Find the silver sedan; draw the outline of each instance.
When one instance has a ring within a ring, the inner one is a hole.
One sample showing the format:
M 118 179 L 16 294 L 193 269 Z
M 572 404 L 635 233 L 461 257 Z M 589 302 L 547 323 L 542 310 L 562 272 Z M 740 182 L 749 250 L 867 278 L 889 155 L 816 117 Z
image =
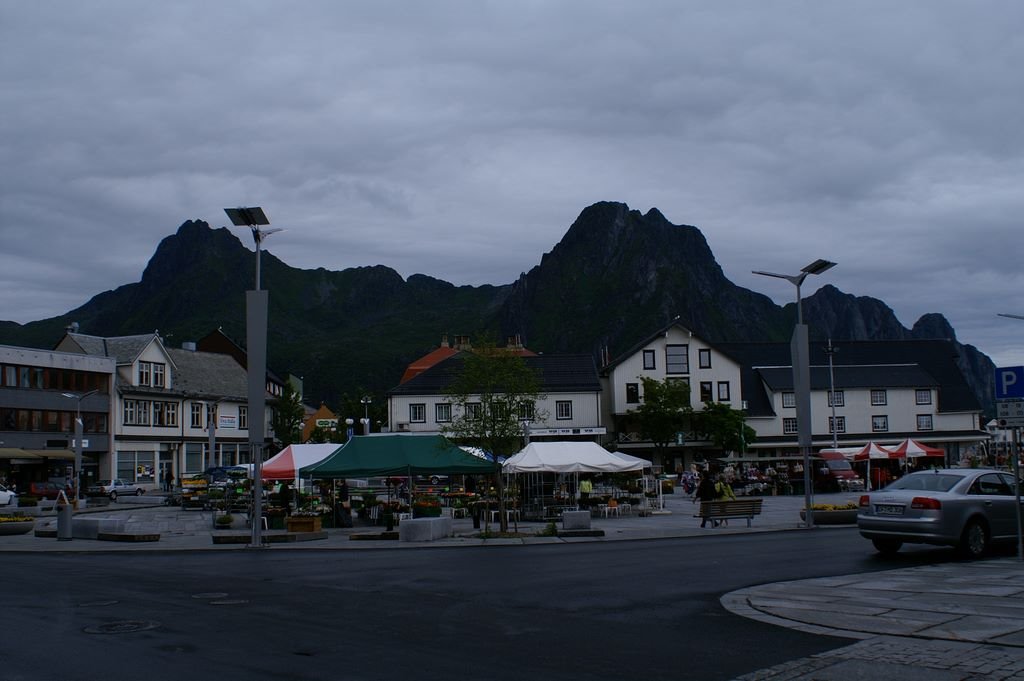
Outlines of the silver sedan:
M 894 553 L 905 543 L 920 543 L 955 546 L 967 557 L 978 557 L 984 554 L 992 542 L 1017 539 L 1018 507 L 1013 475 L 989 469 L 943 469 L 910 473 L 879 491 L 861 495 L 857 523 L 861 535 L 871 540 L 878 551 L 885 554 Z

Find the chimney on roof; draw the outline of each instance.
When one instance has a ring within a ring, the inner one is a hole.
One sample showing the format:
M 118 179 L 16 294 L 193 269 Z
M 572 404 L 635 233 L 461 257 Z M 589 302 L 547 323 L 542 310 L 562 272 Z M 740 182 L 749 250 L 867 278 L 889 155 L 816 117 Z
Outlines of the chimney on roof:
M 70 333 L 78 333 L 80 326 L 77 321 L 73 321 L 66 327 L 66 331 Z
M 468 335 L 455 335 L 455 350 L 471 350 L 471 346 L 470 341 Z
M 444 348 L 448 348 L 449 346 L 448 336 L 446 332 L 445 334 L 442 335 L 441 347 Z

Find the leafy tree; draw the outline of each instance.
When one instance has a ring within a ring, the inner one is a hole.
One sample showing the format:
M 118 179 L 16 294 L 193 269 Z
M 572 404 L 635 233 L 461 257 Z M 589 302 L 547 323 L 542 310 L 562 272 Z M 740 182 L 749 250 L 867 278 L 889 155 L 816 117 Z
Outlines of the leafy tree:
M 282 394 L 275 402 L 271 423 L 276 440 L 280 443 L 282 448 L 300 442 L 303 419 L 305 414 L 299 393 L 295 391 L 291 384 L 285 381 Z
M 453 406 L 452 422 L 441 431 L 450 439 L 480 447 L 494 456 L 494 470 L 498 499 L 501 532 L 507 531 L 508 523 L 505 511 L 505 495 L 499 457 L 507 457 L 519 450 L 524 436 L 523 419 L 543 419 L 543 414 L 537 413 L 536 404 L 540 396 L 540 377 L 527 364 L 523 357 L 506 348 L 499 348 L 489 341 L 478 345 L 472 352 L 462 353 L 463 365 L 446 391 L 447 399 Z
M 370 423 L 370 432 L 374 431 L 374 424 L 378 424 L 376 430 L 380 430 L 379 424 L 385 422 L 387 418 L 386 398 L 374 394 L 360 387 L 353 393 L 345 393 L 340 397 L 339 406 L 335 413 L 339 413 L 338 426 L 342 435 L 339 441 L 347 441 L 345 419 L 350 417 L 353 421 L 354 434 L 359 435 L 364 433 L 361 419 L 369 417 Z M 363 404 L 361 400 L 367 397 L 371 400 L 369 404 Z
M 330 431 L 320 426 L 316 426 L 310 433 L 310 434 L 306 441 L 308 443 L 320 444 L 330 442 L 332 434 Z
M 692 411 L 690 404 L 690 388 L 688 382 L 676 380 L 659 381 L 649 377 L 640 377 L 643 387 L 643 401 L 638 408 L 629 412 L 635 415 L 638 429 L 642 437 L 652 442 L 656 450 L 663 449 L 675 442 L 678 433 L 685 431 Z
M 706 402 L 703 410 L 694 414 L 694 425 L 698 431 L 705 434 L 716 446 L 724 451 L 743 451 L 746 445 L 756 440 L 756 430 L 746 425 L 743 411 L 733 409 L 726 403 Z

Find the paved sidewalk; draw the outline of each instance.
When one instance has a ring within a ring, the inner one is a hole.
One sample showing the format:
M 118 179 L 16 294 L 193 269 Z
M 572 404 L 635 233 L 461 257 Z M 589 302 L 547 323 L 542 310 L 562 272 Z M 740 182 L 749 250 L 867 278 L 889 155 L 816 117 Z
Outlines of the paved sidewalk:
M 629 540 L 788 530 L 794 530 L 803 526 L 799 514 L 804 502 L 803 496 L 765 497 L 761 514 L 753 519 L 749 528 L 745 520 L 730 520 L 728 526 L 699 528 L 700 519 L 693 516 L 699 507 L 683 494 L 665 495 L 666 513 L 642 517 L 635 514 L 618 517 L 592 519 L 592 528 L 602 530 L 604 537 L 546 537 L 538 536 L 547 526 L 543 522 L 521 522 L 516 526 L 521 537 L 481 539 L 470 518 L 454 520 L 454 537 L 423 543 L 400 542 L 392 540 L 350 540 L 352 534 L 378 533 L 384 528 L 359 523 L 353 528 L 327 528 L 325 540 L 269 544 L 269 550 L 355 550 L 371 548 L 407 549 L 424 547 Z M 208 512 L 146 504 L 149 495 L 79 512 L 92 516 L 124 519 L 127 532 L 160 533 L 160 541 L 151 543 L 129 543 L 75 539 L 67 542 L 31 535 L 0 537 L 0 553 L 7 551 L 62 551 L 66 552 L 206 550 L 246 550 L 245 544 L 212 544 L 212 513 Z M 858 499 L 856 494 L 817 495 L 814 503 L 844 503 Z M 37 519 L 37 527 L 56 527 L 56 517 L 52 515 Z M 234 532 L 252 531 L 240 526 Z
M 728 610 L 750 618 L 811 633 L 862 639 L 860 643 L 741 677 L 744 681 L 814 679 L 927 679 L 937 681 L 949 679 L 1024 679 L 1024 562 L 1007 558 L 975 562 L 958 562 L 873 573 L 769 584 L 728 593 L 720 601 Z

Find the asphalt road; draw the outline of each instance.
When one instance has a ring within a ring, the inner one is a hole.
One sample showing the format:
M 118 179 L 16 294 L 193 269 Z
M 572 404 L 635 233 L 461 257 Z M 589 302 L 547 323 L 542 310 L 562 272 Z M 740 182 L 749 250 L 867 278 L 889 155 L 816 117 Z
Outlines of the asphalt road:
M 761 583 L 881 570 L 954 559 L 951 550 L 909 547 L 893 558 L 879 558 L 853 528 L 657 540 L 551 545 L 347 551 L 273 551 L 69 555 L 65 554 L 4 555 L 1 594 L 4 636 L 0 636 L 0 679 L 142 681 L 209 679 L 516 679 L 725 679 L 847 644 L 850 640 L 810 635 L 745 619 L 723 610 L 718 599 L 724 592 Z

